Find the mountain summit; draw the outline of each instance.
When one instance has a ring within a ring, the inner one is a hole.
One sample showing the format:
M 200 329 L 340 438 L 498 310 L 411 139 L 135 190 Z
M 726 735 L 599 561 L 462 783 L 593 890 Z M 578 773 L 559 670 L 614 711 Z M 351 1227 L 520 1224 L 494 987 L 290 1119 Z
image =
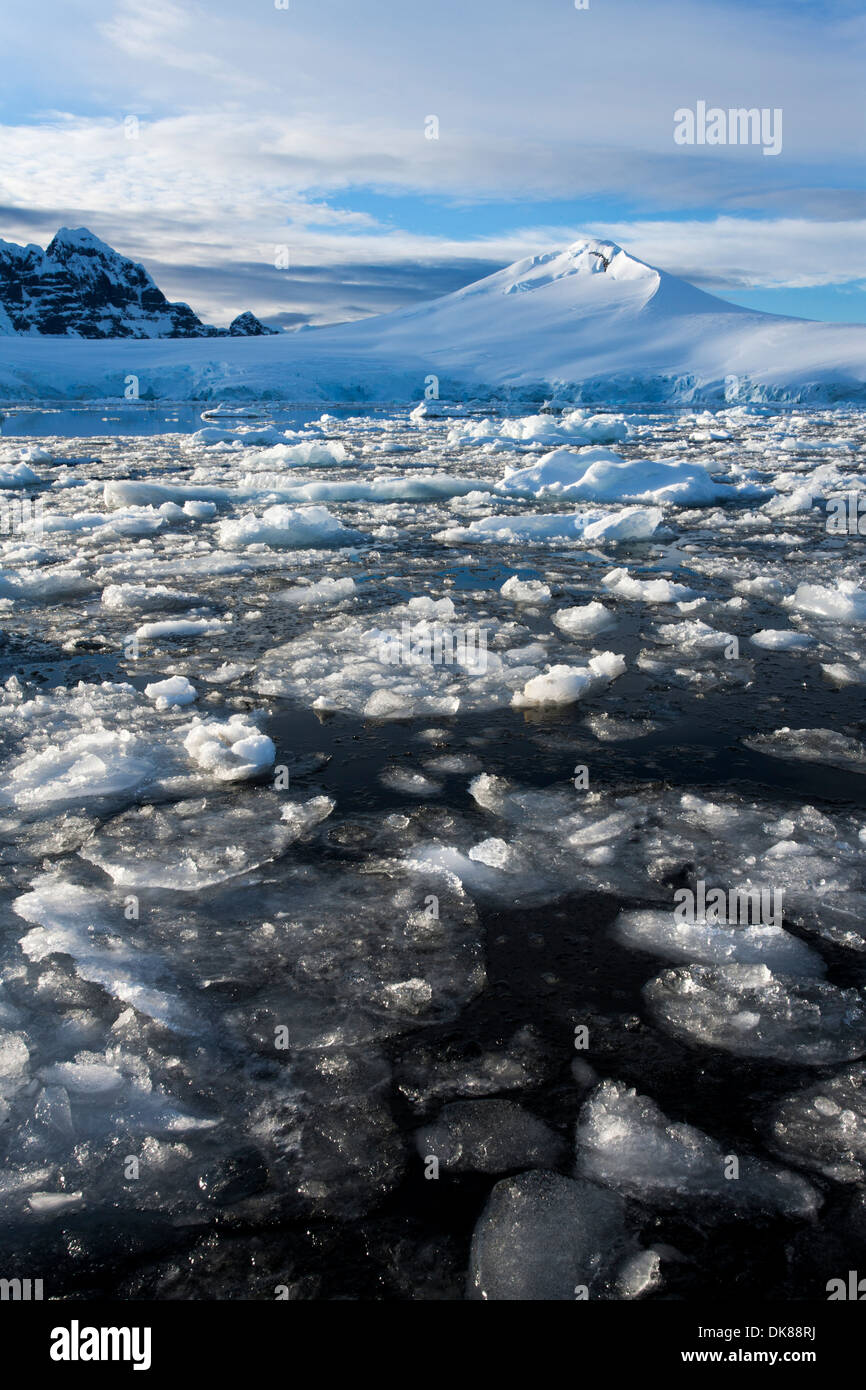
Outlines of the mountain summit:
M 252 313 L 240 314 L 227 331 L 204 324 L 186 303 L 170 303 L 143 266 L 121 255 L 85 228 L 61 228 L 44 251 L 36 245 L 23 246 L 0 241 L 0 335 L 61 336 L 95 339 L 110 338 L 193 338 L 271 334 L 276 331 L 262 326 Z
M 631 403 L 763 400 L 817 402 L 866 400 L 866 326 L 846 323 L 822 323 L 754 311 L 727 302 L 642 261 L 611 241 L 586 237 L 565 248 L 525 258 L 453 293 L 388 314 L 304 332 L 262 337 L 252 316 L 243 315 L 220 334 L 218 351 L 209 340 L 219 332 L 202 325 L 185 305 L 168 305 L 141 267 L 125 262 L 87 233 L 63 233 L 44 254 L 52 275 L 35 277 L 42 297 L 34 301 L 15 299 L 4 290 L 0 247 L 0 335 L 5 308 L 10 333 L 32 336 L 0 339 L 0 394 L 11 400 L 60 395 L 83 399 L 116 395 L 129 372 L 141 378 L 153 396 L 177 399 L 261 398 L 298 402 L 396 404 L 440 397 L 443 401 Z M 51 332 L 124 340 L 76 344 L 37 336 Z M 15 247 L 16 265 L 44 255 L 37 248 Z M 114 312 L 105 309 L 106 281 L 111 294 L 128 296 Z M 144 344 L 131 337 L 164 339 Z M 68 299 L 70 279 L 77 291 Z
M 441 381 L 474 382 L 507 391 L 581 386 L 583 399 L 653 399 L 724 391 L 726 378 L 736 377 L 747 391 L 761 382 L 769 395 L 803 394 L 833 398 L 862 395 L 866 376 L 866 327 L 854 324 L 827 324 L 755 311 L 720 299 L 671 274 L 647 264 L 611 241 L 583 238 L 564 249 L 528 257 L 446 296 L 380 317 L 316 331 L 318 343 L 401 362 L 421 359 Z

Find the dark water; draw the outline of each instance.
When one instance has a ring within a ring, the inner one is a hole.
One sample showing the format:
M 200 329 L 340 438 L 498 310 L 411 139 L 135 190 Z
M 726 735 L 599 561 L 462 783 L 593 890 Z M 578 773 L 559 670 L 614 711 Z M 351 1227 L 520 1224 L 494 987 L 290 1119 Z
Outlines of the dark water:
M 320 419 L 325 407 L 262 406 L 260 419 L 240 417 L 217 420 L 202 420 L 202 412 L 213 408 L 215 403 L 182 403 L 174 405 L 160 403 L 118 402 L 104 407 L 84 406 L 42 407 L 34 409 L 6 406 L 0 428 L 1 437 L 52 437 L 153 436 L 167 434 L 191 434 L 203 428 L 216 427 L 232 430 L 273 426 L 282 430 L 299 429 Z M 339 419 L 353 416 L 388 413 L 359 407 L 333 407 L 329 412 Z
M 391 417 L 402 412 L 401 408 L 360 404 L 241 402 L 258 411 L 260 418 L 235 417 L 218 420 L 202 420 L 202 412 L 214 409 L 218 402 L 151 402 L 139 401 L 113 401 L 103 406 L 88 404 L 39 405 L 33 408 L 12 404 L 0 408 L 0 437 L 59 437 L 152 436 L 164 434 L 191 434 L 203 428 L 217 426 L 230 430 L 270 426 L 283 430 L 299 429 L 318 421 L 325 412 L 339 420 L 362 417 Z M 630 413 L 648 411 L 659 421 L 669 417 L 672 427 L 680 415 L 693 414 L 696 407 L 659 402 L 627 407 Z M 754 415 L 783 415 L 804 408 L 781 403 L 770 406 L 757 404 L 748 407 Z M 508 412 L 495 403 L 461 411 L 461 418 L 483 416 L 499 417 Z M 602 405 L 592 407 L 593 414 L 620 413 L 616 408 Z M 658 440 L 666 439 L 661 425 Z M 670 439 L 679 441 L 678 434 L 671 432 Z
M 642 1023 L 641 987 L 658 969 L 657 958 L 613 946 L 607 929 L 622 907 L 642 904 L 582 891 L 533 909 L 478 905 L 486 944 L 487 988 L 455 1020 L 423 1030 L 423 1047 L 433 1056 L 471 1060 L 531 1025 L 554 1064 L 544 1084 L 512 1095 L 569 1140 L 586 1090 L 571 1072 L 574 1021 L 593 1020 L 593 1067 L 653 1095 L 668 1116 L 703 1128 L 739 1155 L 758 1151 L 763 1121 L 774 1099 L 826 1073 L 725 1058 L 699 1047 L 685 1045 Z M 477 1174 L 424 1181 L 421 1159 L 411 1156 L 402 1183 L 369 1216 L 341 1223 L 287 1208 L 277 1221 L 258 1227 L 219 1212 L 207 1226 L 186 1226 L 156 1213 L 104 1215 L 98 1233 L 85 1215 L 0 1232 L 0 1255 L 10 1259 L 26 1238 L 33 1275 L 50 1274 L 53 1294 L 63 1298 L 273 1298 L 274 1285 L 291 1273 L 296 1298 L 365 1299 L 461 1298 L 471 1234 L 494 1180 Z M 656 713 L 666 720 L 659 731 L 625 743 L 598 744 L 581 722 L 594 708 L 610 708 L 609 699 L 533 715 L 529 725 L 516 723 L 512 710 L 434 722 L 450 731 L 449 752 L 476 752 L 486 769 L 529 787 L 565 786 L 575 760 L 590 762 L 595 782 L 653 798 L 654 788 L 736 789 L 740 798 L 768 798 L 781 805 L 866 809 L 866 776 L 751 753 L 736 742 L 744 728 L 778 728 L 779 704 L 794 724 L 802 709 L 814 726 L 842 727 L 862 720 L 862 701 L 855 693 L 784 684 L 788 668 L 780 661 L 772 698 L 757 708 L 754 690 L 656 696 L 636 673 L 616 712 Z M 680 1253 L 666 1268 L 660 1298 L 782 1300 L 820 1297 L 827 1280 L 855 1259 L 862 1238 L 848 1220 L 849 1193 L 811 1176 L 827 1197 L 819 1224 L 770 1217 L 704 1225 L 694 1209 L 658 1215 L 635 1211 L 646 1244 L 668 1245 Z M 292 780 L 301 796 L 324 791 L 336 798 L 342 820 L 417 807 L 418 800 L 382 786 L 379 775 L 387 765 L 419 770 L 429 751 L 413 722 L 371 725 L 342 714 L 323 715 L 276 700 L 268 730 L 278 746 L 277 760 L 303 765 L 311 753 L 327 754 L 327 764 Z M 69 659 L 57 650 L 1 653 L 24 676 L 49 681 L 91 679 L 125 675 L 104 657 Z M 466 774 L 447 777 L 438 802 L 485 829 L 488 824 L 466 791 Z M 413 1131 L 421 1122 L 395 1087 L 391 1107 L 411 1155 Z M 420 1044 L 418 1033 L 388 1040 L 383 1050 L 396 1070 Z M 850 985 L 842 951 L 810 941 L 826 958 L 830 982 Z M 137 670 L 132 680 L 138 687 L 160 673 Z M 166 1268 L 179 1271 L 166 1286 Z

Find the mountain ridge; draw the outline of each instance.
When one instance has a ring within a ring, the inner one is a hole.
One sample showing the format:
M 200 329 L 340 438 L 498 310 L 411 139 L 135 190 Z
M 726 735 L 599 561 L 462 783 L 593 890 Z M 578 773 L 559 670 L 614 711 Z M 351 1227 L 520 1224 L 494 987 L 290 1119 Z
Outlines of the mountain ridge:
M 144 266 L 120 254 L 86 228 L 73 229 L 61 227 L 44 250 L 35 244 L 21 245 L 0 240 L 0 336 L 57 336 L 87 339 L 130 338 L 205 338 L 231 336 L 258 336 L 277 332 L 263 325 L 248 311 L 238 316 L 226 330 L 204 324 L 186 302 L 169 302 Z
M 866 325 L 821 323 L 765 313 L 725 302 L 687 282 L 642 261 L 613 242 L 584 237 L 566 248 L 532 255 L 445 296 L 387 314 L 348 323 L 239 341 L 223 329 L 216 353 L 211 336 L 139 339 L 115 338 L 95 342 L 28 337 L 0 337 L 0 397 L 6 400 L 123 398 L 126 378 L 136 378 L 142 398 L 170 400 L 263 400 L 329 404 L 412 404 L 422 399 L 541 405 L 544 401 L 601 404 L 743 401 L 816 402 L 866 401 Z

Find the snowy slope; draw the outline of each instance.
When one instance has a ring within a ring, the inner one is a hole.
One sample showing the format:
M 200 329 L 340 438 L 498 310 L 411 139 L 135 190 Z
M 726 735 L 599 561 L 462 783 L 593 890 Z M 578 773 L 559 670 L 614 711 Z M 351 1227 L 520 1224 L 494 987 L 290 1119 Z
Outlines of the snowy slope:
M 528 258 L 450 295 L 407 310 L 346 325 L 250 341 L 61 343 L 0 338 L 0 396 L 6 399 L 118 397 L 129 374 L 138 377 L 141 396 L 160 398 L 260 397 L 293 401 L 419 401 L 428 378 L 436 375 L 443 399 L 541 397 L 554 393 L 590 400 L 709 399 L 736 391 L 738 398 L 853 400 L 866 396 L 866 326 L 825 324 L 753 312 L 724 302 L 636 259 L 610 242 L 583 240 L 563 251 Z

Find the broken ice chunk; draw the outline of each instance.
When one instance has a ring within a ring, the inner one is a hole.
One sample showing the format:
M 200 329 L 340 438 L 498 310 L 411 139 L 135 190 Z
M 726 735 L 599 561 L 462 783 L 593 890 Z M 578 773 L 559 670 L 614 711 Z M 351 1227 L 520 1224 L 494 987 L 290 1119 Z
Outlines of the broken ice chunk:
M 606 652 L 590 659 L 588 666 L 569 666 L 562 664 L 553 666 L 547 672 L 529 679 L 522 691 L 514 694 L 512 703 L 517 708 L 538 705 L 563 705 L 573 703 L 594 688 L 600 688 L 624 673 L 627 664 L 621 656 L 611 652 Z
M 658 954 L 668 959 L 699 964 L 765 964 L 778 973 L 819 978 L 825 974 L 825 967 L 820 957 L 805 944 L 781 927 L 770 925 L 739 926 L 702 920 L 692 923 L 677 921 L 671 909 L 621 912 L 614 925 L 614 935 L 626 944 Z
M 189 680 L 183 676 L 173 676 L 157 682 L 153 682 L 147 685 L 144 692 L 147 698 L 153 700 L 158 710 L 163 711 L 176 707 L 185 706 L 195 701 L 197 697 L 197 692 Z
M 500 1181 L 493 1190 L 473 1233 L 467 1292 L 469 1299 L 489 1301 L 573 1301 L 579 1298 L 613 1298 L 617 1266 L 637 1253 L 627 1233 L 624 1202 L 617 1195 L 586 1180 L 576 1181 L 548 1171 L 534 1171 Z
M 693 1126 L 670 1121 L 653 1101 L 616 1081 L 605 1081 L 592 1093 L 581 1111 L 576 1132 L 579 1170 L 587 1177 L 615 1188 L 622 1195 L 662 1206 L 678 1207 L 686 1200 L 700 1201 L 702 1217 L 711 1216 L 715 1206 L 720 1217 L 729 1217 L 733 1212 L 776 1211 L 799 1215 L 811 1215 L 819 1208 L 820 1197 L 805 1179 L 746 1155 L 727 1153 L 720 1144 Z
M 858 1058 L 866 1052 L 866 1009 L 859 991 L 838 989 L 826 983 L 774 975 L 765 965 L 727 965 L 714 967 L 699 965 L 665 972 L 643 988 L 647 1003 L 658 1024 L 683 1039 L 745 1056 L 763 1057 L 794 1065 L 821 1065 Z
M 857 1066 L 810 1087 L 784 1097 L 774 1110 L 770 1128 L 770 1141 L 773 1148 L 788 1160 L 817 1171 L 840 1182 L 862 1183 L 866 1178 L 866 1067 Z
M 513 575 L 501 586 L 500 594 L 518 604 L 545 604 L 549 602 L 552 596 L 549 586 L 539 580 L 521 580 L 517 575 Z
M 276 752 L 275 746 L 271 739 L 239 715 L 234 715 L 225 723 L 195 721 L 185 738 L 184 745 L 192 759 L 200 766 L 220 780 L 241 780 L 255 776 L 274 763 Z
M 542 1121 L 515 1103 L 507 1100 L 489 1099 L 455 1102 L 445 1106 L 435 1121 L 419 1130 L 416 1136 L 416 1147 L 422 1158 L 435 1157 L 443 1170 L 456 1172 L 504 1173 L 513 1170 L 556 1167 L 564 1158 L 565 1146 L 561 1138 Z
M 80 850 L 81 857 L 101 867 L 116 883 L 136 887 L 166 888 L 184 892 L 195 891 L 250 871 L 280 856 L 294 840 L 328 816 L 335 804 L 326 797 L 315 797 L 305 803 L 285 802 L 278 796 L 262 789 L 249 799 L 224 801 L 211 797 L 159 807 L 148 806 L 132 809 L 105 823 Z

